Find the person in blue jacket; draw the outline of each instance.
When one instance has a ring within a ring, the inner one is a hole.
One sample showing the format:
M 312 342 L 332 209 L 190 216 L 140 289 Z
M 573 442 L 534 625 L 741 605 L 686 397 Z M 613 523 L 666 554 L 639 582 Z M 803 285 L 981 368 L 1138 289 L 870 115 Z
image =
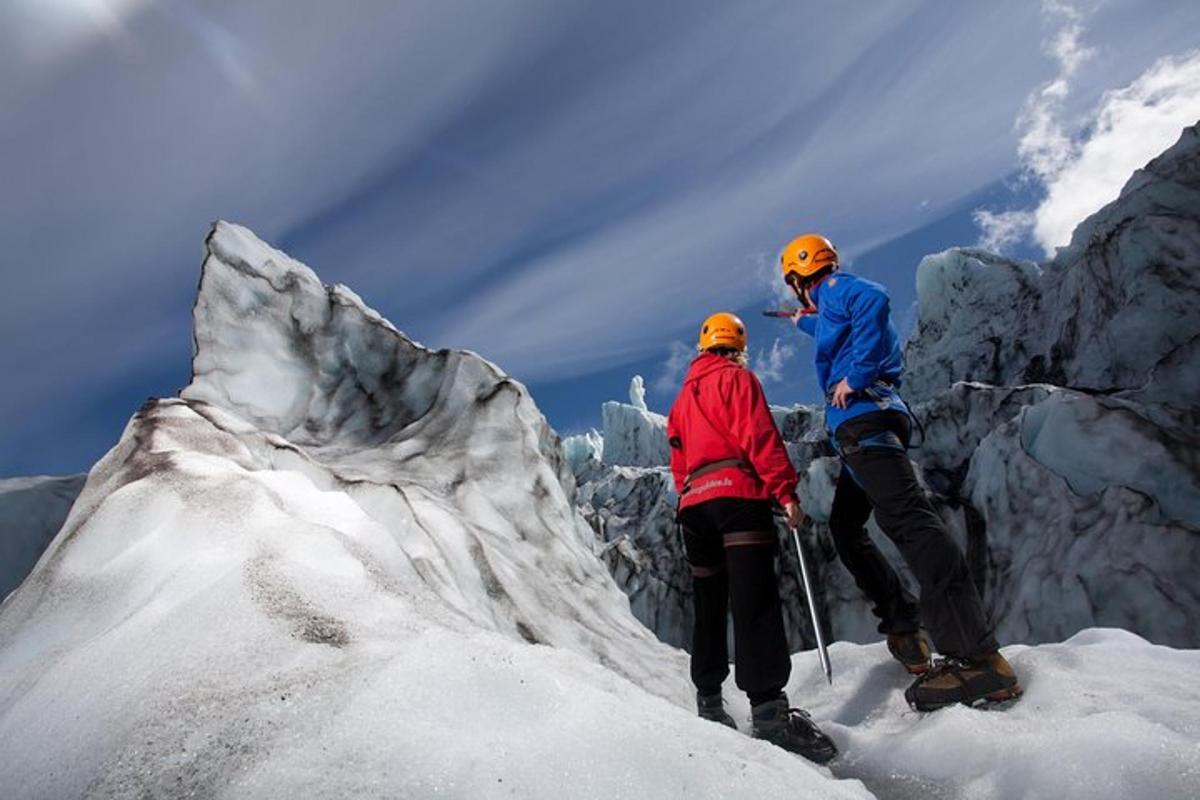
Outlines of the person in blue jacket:
M 903 365 L 899 339 L 890 317 L 889 299 L 884 286 L 839 270 L 837 251 L 826 237 L 808 233 L 791 241 L 780 254 L 783 277 L 802 305 L 793 318 L 800 330 L 815 338 L 817 377 L 826 397 L 826 424 L 843 466 L 835 491 L 829 524 L 839 556 L 873 606 L 891 653 L 916 679 L 904 695 L 917 710 L 931 710 L 955 703 L 980 704 L 1015 699 L 1022 691 L 1012 667 L 1000 653 L 962 553 L 920 486 L 906 453 L 911 434 L 911 414 L 899 394 Z M 864 526 L 873 512 L 880 529 L 894 542 L 920 584 L 920 605 L 906 590 L 892 566 L 872 542 Z M 919 631 L 922 619 L 941 657 L 931 668 L 928 646 Z

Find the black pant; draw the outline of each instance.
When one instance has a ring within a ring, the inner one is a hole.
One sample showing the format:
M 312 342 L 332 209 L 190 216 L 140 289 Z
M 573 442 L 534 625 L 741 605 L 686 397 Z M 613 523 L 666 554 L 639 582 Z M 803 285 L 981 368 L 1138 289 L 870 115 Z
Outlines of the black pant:
M 727 614 L 732 607 L 736 666 L 736 684 L 755 704 L 776 698 L 788 681 L 791 664 L 784 628 L 774 562 L 778 544 L 770 501 L 719 497 L 682 510 L 680 514 L 687 556 L 693 572 L 694 621 L 691 666 L 691 677 L 700 694 L 716 694 L 729 673 L 726 632 Z
M 920 613 L 938 651 L 946 656 L 975 657 L 997 650 L 981 601 L 963 555 L 919 485 L 905 451 L 912 430 L 908 416 L 899 411 L 880 411 L 853 418 L 839 426 L 836 436 L 843 463 L 833 502 L 830 527 L 840 558 L 872 603 L 883 633 L 916 632 L 918 625 L 917 607 L 911 595 L 905 591 L 895 571 L 871 541 L 864 527 L 873 510 L 880 529 L 894 542 L 920 584 Z

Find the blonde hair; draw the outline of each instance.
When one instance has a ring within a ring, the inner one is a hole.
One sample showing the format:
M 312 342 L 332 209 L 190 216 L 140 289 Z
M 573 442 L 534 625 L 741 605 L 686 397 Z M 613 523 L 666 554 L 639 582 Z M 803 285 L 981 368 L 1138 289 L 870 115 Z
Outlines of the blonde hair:
M 746 350 L 736 350 L 726 347 L 714 347 L 707 350 L 698 346 L 697 351 L 701 353 L 708 352 L 718 355 L 743 367 L 748 367 L 748 354 Z

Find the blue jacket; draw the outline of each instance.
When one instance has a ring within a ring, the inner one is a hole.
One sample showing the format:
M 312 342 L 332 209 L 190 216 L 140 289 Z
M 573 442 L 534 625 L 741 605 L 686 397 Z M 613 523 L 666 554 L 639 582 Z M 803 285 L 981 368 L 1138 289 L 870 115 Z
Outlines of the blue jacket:
M 819 313 L 800 318 L 796 326 L 816 340 L 815 362 L 818 379 L 826 398 L 826 426 L 831 433 L 847 420 L 872 411 L 894 409 L 908 413 L 896 390 L 900 384 L 903 363 L 898 335 L 890 319 L 889 300 L 884 286 L 849 273 L 836 272 L 818 285 L 812 294 Z M 855 392 L 845 409 L 835 408 L 828 402 L 834 388 L 845 377 Z

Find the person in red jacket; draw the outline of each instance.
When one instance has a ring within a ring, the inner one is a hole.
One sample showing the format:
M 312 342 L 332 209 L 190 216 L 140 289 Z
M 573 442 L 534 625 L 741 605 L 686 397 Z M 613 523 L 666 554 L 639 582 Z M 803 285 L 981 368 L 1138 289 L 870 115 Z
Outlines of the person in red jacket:
M 748 695 L 752 710 L 752 734 L 822 764 L 837 754 L 834 744 L 800 709 L 790 709 L 784 690 L 791 668 L 775 571 L 777 540 L 772 505 L 782 506 L 789 524 L 796 527 L 803 517 L 796 495 L 797 478 L 756 376 L 746 367 L 746 333 L 742 321 L 730 313 L 710 315 L 700 330 L 698 350 L 670 412 L 667 427 L 673 477 L 679 498 L 679 518 L 692 575 L 695 618 L 691 656 L 691 677 L 696 687 L 699 716 L 737 728 L 724 706 L 720 688 L 729 673 L 726 633 L 727 615 L 732 610 L 737 686 Z

